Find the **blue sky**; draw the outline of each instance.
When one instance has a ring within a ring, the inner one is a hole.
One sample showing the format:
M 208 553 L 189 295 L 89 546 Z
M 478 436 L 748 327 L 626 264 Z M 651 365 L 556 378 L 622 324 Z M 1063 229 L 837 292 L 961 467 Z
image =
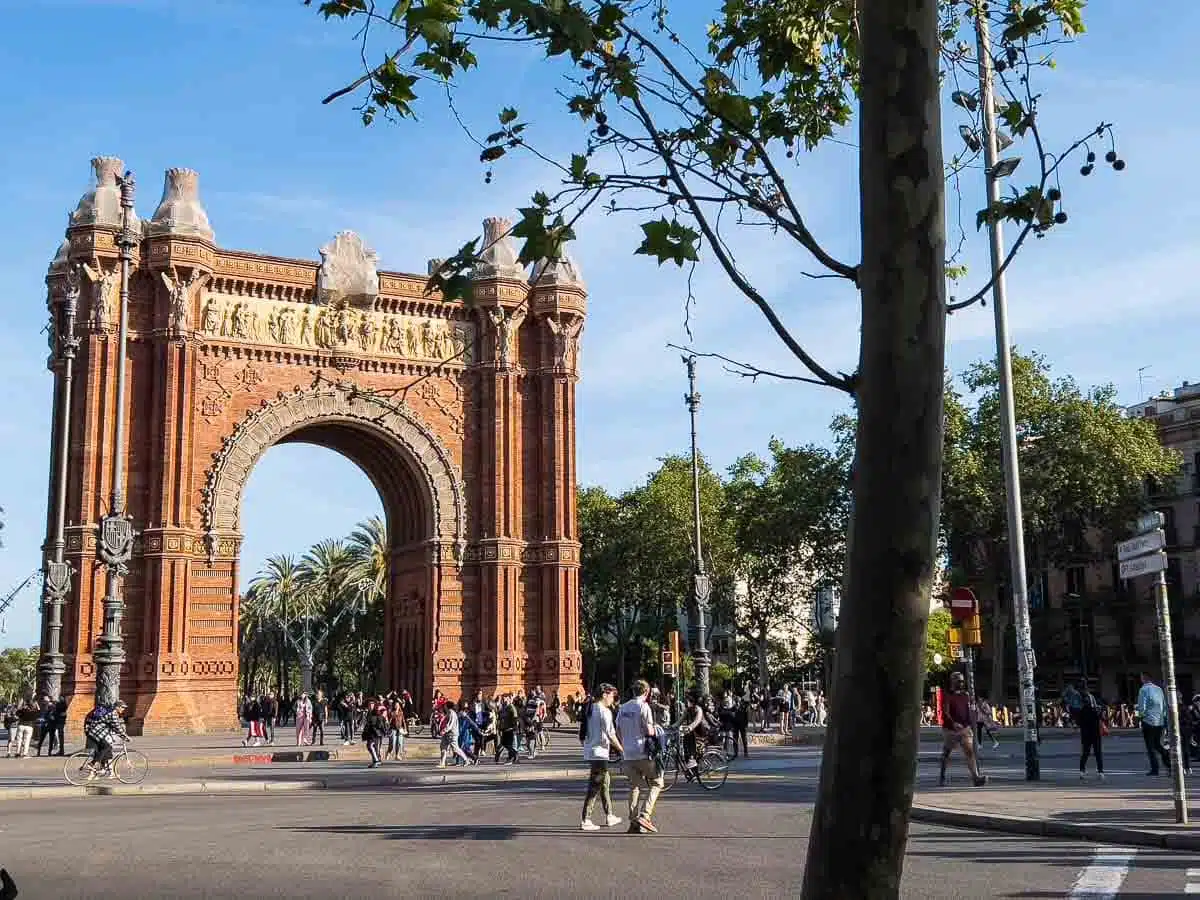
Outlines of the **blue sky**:
M 164 168 L 183 165 L 200 171 L 202 194 L 220 246 L 309 258 L 338 229 L 355 229 L 380 253 L 382 268 L 417 271 L 477 233 L 482 217 L 510 212 L 549 179 L 534 161 L 505 162 L 485 186 L 476 153 L 435 95 L 420 107 L 421 122 L 362 128 L 349 102 L 323 108 L 318 100 L 360 71 L 350 28 L 324 23 L 297 0 L 28 0 L 5 11 L 0 76 L 6 86 L 0 154 L 0 270 L 5 274 L 0 335 L 0 502 L 6 510 L 0 589 L 6 591 L 37 567 L 44 525 L 51 378 L 45 367 L 44 269 L 61 239 L 66 215 L 86 188 L 93 154 L 119 154 L 139 178 L 139 213 L 149 215 L 159 199 Z M 1146 365 L 1146 390 L 1165 389 L 1200 376 L 1191 359 L 1200 337 L 1192 273 L 1200 196 L 1194 173 L 1200 130 L 1189 110 L 1200 83 L 1192 63 L 1200 10 L 1189 4 L 1137 4 L 1097 0 L 1089 8 L 1089 33 L 1044 80 L 1043 113 L 1053 144 L 1105 119 L 1115 122 L 1127 170 L 1118 177 L 1102 166 L 1088 181 L 1069 171 L 1064 190 L 1071 223 L 1024 252 L 1010 279 L 1013 340 L 1048 355 L 1056 370 L 1087 384 L 1114 382 L 1127 403 L 1137 399 L 1138 369 Z M 639 240 L 635 219 L 598 216 L 583 223 L 576 252 L 592 293 L 578 398 L 580 481 L 624 489 L 640 480 L 663 454 L 682 450 L 687 441 L 684 368 L 668 342 L 683 342 L 685 282 L 680 272 L 629 255 Z M 247 575 L 273 552 L 301 552 L 318 538 L 343 533 L 380 506 L 364 475 L 328 450 L 290 446 L 271 449 L 250 479 L 243 516 Z M 828 420 L 845 406 L 838 395 L 818 388 L 743 380 L 701 361 L 701 446 L 719 467 L 748 451 L 763 451 L 772 434 L 792 443 L 826 441 Z M 736 244 L 740 260 L 798 335 L 830 368 L 850 371 L 856 362 L 857 298 L 843 286 L 802 276 L 808 264 L 793 248 L 754 234 Z M 564 119 L 548 102 L 553 70 L 519 48 L 503 48 L 458 98 L 462 117 L 486 134 L 502 104 L 525 107 L 544 146 L 572 149 L 574 134 L 550 131 Z M 693 280 L 698 302 L 690 317 L 697 347 L 797 372 L 760 318 L 709 264 Z M 798 165 L 792 180 L 814 231 L 836 255 L 852 261 L 858 238 L 854 153 L 835 145 Z M 956 370 L 993 352 L 990 307 L 953 316 L 948 364 Z M 28 591 L 9 612 L 0 644 L 35 644 L 37 597 Z M 969 261 L 978 282 L 984 243 L 973 234 Z M 969 224 L 980 198 L 973 192 L 965 200 Z

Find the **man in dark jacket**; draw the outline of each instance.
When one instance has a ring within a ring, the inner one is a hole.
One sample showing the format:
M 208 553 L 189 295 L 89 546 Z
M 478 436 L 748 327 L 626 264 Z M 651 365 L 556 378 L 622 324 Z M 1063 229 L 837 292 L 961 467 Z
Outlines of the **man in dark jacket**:
M 1090 755 L 1094 752 L 1099 780 L 1104 780 L 1104 773 L 1101 737 L 1104 715 L 1103 703 L 1088 687 L 1085 682 L 1079 696 L 1078 704 L 1071 712 L 1079 729 L 1081 744 L 1081 754 L 1079 768 L 1081 781 L 1085 776 L 1086 765 Z

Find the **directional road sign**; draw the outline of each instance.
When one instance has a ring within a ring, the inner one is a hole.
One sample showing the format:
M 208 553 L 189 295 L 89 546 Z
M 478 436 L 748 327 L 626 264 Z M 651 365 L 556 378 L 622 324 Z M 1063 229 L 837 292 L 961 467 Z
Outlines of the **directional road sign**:
M 1125 561 L 1165 548 L 1165 532 L 1161 529 L 1157 529 L 1117 544 L 1118 560 Z
M 1158 511 L 1153 511 L 1140 515 L 1137 521 L 1137 530 L 1139 534 L 1162 528 L 1165 524 L 1165 518 L 1164 514 Z
M 1167 557 L 1161 550 L 1149 555 L 1126 560 L 1119 562 L 1119 578 L 1128 579 L 1142 575 L 1155 573 L 1163 571 L 1167 568 Z

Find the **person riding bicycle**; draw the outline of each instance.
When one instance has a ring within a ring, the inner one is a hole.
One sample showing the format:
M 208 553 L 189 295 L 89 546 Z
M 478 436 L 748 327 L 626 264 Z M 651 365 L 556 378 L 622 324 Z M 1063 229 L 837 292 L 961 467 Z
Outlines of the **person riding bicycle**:
M 84 733 L 95 745 L 91 761 L 92 772 L 89 777 L 111 777 L 114 740 L 119 738 L 122 742 L 127 741 L 128 737 L 122 717 L 127 707 L 124 701 L 119 700 L 110 708 L 99 703 L 84 719 Z
M 704 710 L 694 694 L 689 694 L 686 701 L 686 705 L 683 717 L 679 727 L 679 732 L 685 756 L 685 767 L 690 770 L 696 767 L 698 752 L 698 738 L 707 738 L 709 731 L 709 722 Z

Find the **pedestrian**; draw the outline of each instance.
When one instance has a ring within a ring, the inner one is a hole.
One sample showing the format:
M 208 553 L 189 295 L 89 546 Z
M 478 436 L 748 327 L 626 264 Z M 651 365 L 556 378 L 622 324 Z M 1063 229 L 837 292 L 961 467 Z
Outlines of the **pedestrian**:
M 1154 776 L 1160 774 L 1159 763 L 1160 757 L 1164 766 L 1170 768 L 1169 756 L 1162 742 L 1166 713 L 1166 703 L 1163 690 L 1155 683 L 1149 673 L 1143 672 L 1141 676 L 1141 684 L 1136 703 L 1136 711 L 1139 717 L 1145 746 L 1150 765 L 1147 775 Z
M 387 756 L 398 761 L 404 757 L 405 739 L 407 732 L 407 723 L 402 702 L 398 699 L 392 701 L 389 711 L 389 740 Z
M 596 831 L 601 827 L 591 820 L 591 814 L 598 796 L 605 816 L 604 827 L 617 826 L 623 819 L 613 814 L 611 797 L 609 765 L 612 752 L 623 753 L 622 745 L 613 725 L 612 706 L 617 694 L 616 688 L 610 684 L 601 684 L 597 698 L 587 712 L 581 732 L 584 743 L 583 753 L 585 761 L 589 763 L 589 775 L 580 828 L 585 831 Z
M 32 701 L 25 701 L 17 708 L 17 720 L 15 749 L 10 739 L 10 750 L 12 755 L 22 758 L 28 758 L 35 725 L 41 713 L 37 705 Z
M 443 724 L 441 738 L 441 757 L 437 768 L 445 768 L 450 758 L 456 757 L 465 764 L 472 763 L 459 744 L 459 723 L 455 705 L 452 701 L 446 700 L 443 707 Z
M 376 768 L 382 765 L 380 750 L 383 738 L 387 735 L 389 725 L 381 713 L 379 704 L 372 700 L 365 708 L 361 735 L 371 758 L 370 768 Z
M 519 759 L 515 744 L 519 717 L 510 694 L 506 694 L 502 697 L 500 709 L 497 714 L 499 739 L 495 751 L 494 762 L 499 764 L 502 750 L 507 754 L 506 765 L 514 765 Z
M 312 713 L 310 743 L 316 743 L 319 733 L 319 745 L 324 746 L 324 727 L 328 713 L 328 703 L 322 690 L 318 688 L 312 702 Z
M 1102 734 L 1106 724 L 1105 720 L 1107 716 L 1102 702 L 1088 687 L 1085 680 L 1079 704 L 1072 712 L 1080 733 L 1081 751 L 1079 769 L 1081 781 L 1085 778 L 1087 761 L 1090 755 L 1094 752 L 1099 780 L 1104 780 L 1104 771 L 1102 745 Z
M 295 711 L 295 724 L 296 746 L 310 745 L 312 741 L 311 727 L 312 711 L 312 704 L 307 693 L 302 693 L 296 702 Z
M 955 748 L 961 748 L 975 786 L 981 786 L 987 783 L 986 777 L 980 774 L 974 744 L 974 724 L 970 698 L 965 692 L 963 675 L 959 672 L 952 672 L 950 678 L 950 689 L 946 695 L 943 707 L 943 748 L 940 767 L 939 785 L 945 786 L 947 766 L 952 752 Z
M 664 786 L 663 774 L 656 761 L 658 738 L 652 710 L 649 704 L 650 686 L 644 679 L 634 682 L 632 697 L 619 708 L 617 719 L 618 739 L 623 749 L 624 771 L 630 782 L 629 813 L 629 833 L 654 832 L 658 830 L 652 818 L 658 797 Z
M 267 745 L 273 745 L 275 741 L 275 726 L 279 707 L 273 692 L 269 692 L 262 697 L 260 703 L 260 720 Z
M 733 757 L 737 759 L 739 739 L 742 747 L 742 756 L 748 758 L 748 747 L 747 734 L 749 722 L 750 703 L 745 696 L 735 698 L 732 723 L 733 727 Z
M 992 750 L 999 748 L 999 742 L 992 727 L 993 721 L 993 715 L 991 706 L 987 698 L 976 696 L 976 723 L 975 727 L 976 741 L 976 748 L 983 743 L 983 735 L 985 731 L 992 742 Z

